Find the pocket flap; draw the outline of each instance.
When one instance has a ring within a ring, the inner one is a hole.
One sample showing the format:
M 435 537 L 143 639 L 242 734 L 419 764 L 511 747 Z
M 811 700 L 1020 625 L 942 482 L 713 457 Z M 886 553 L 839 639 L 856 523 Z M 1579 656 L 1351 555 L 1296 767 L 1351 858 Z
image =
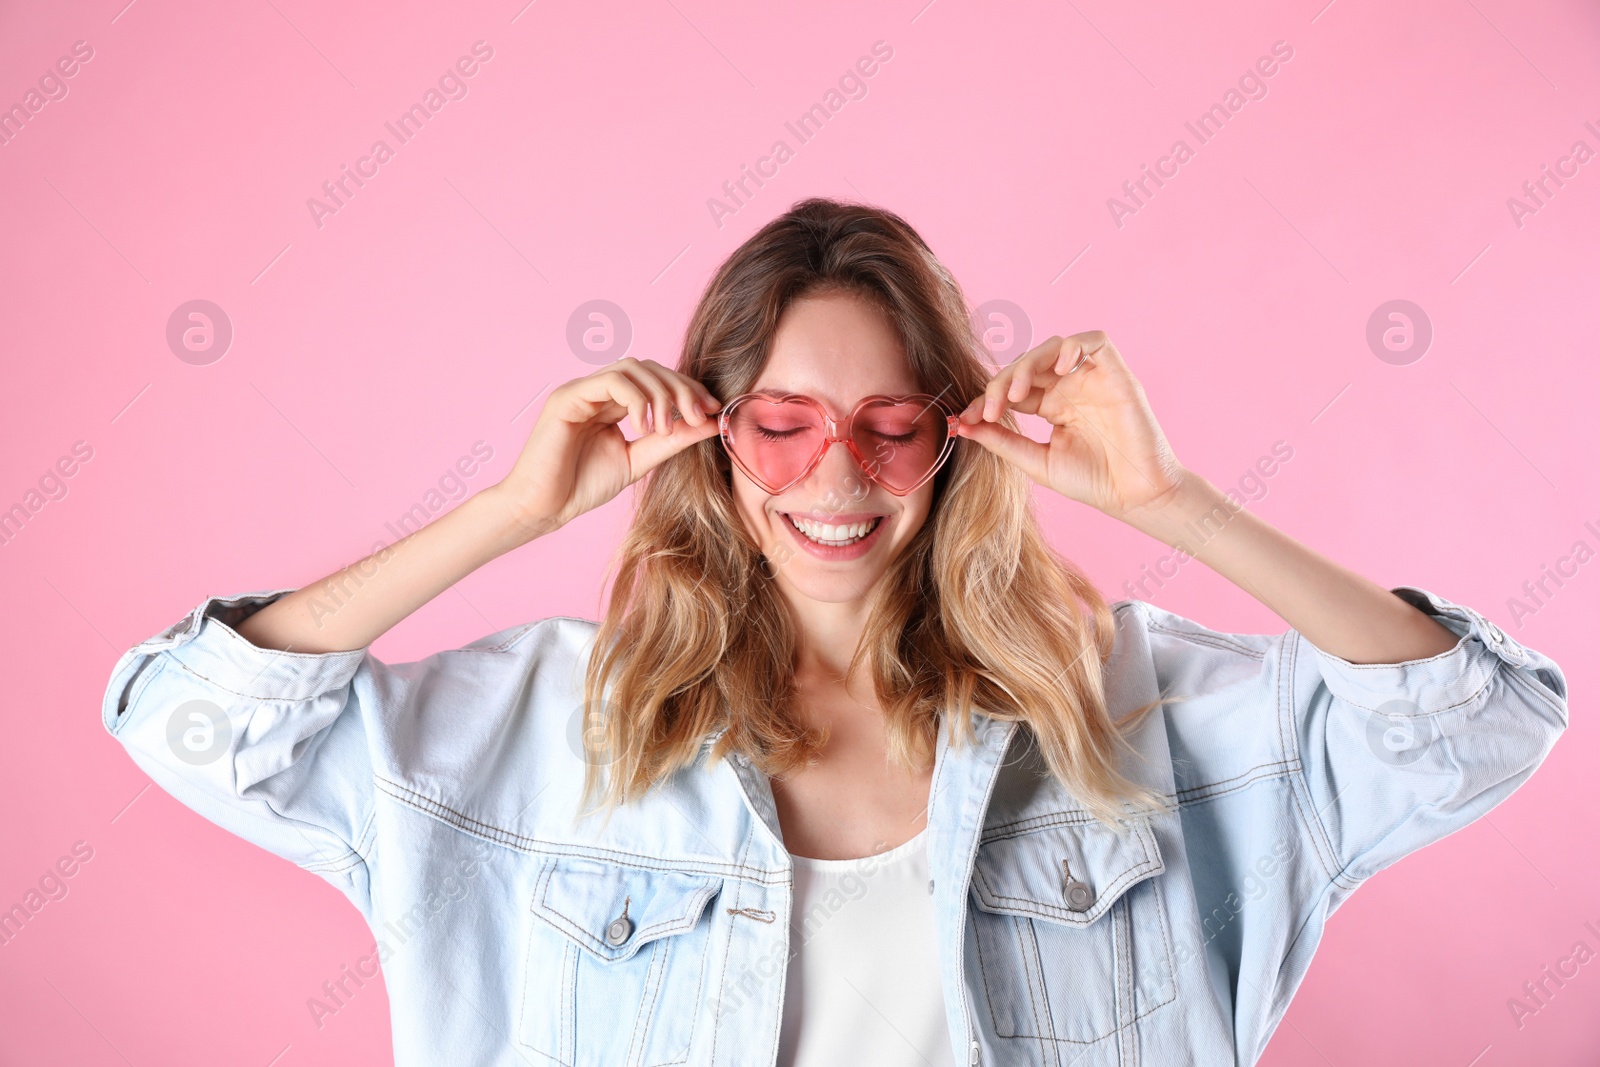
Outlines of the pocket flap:
M 538 872 L 531 903 L 533 913 L 565 934 L 601 961 L 611 962 L 629 959 L 642 947 L 658 939 L 690 930 L 696 925 L 708 901 L 720 891 L 723 879 L 711 875 L 632 867 L 579 857 L 551 857 Z
M 977 906 L 984 911 L 1025 916 L 1085 928 L 1105 913 L 1128 888 L 1165 870 L 1164 862 L 1148 820 L 1136 820 L 1120 833 L 1092 819 L 1013 831 L 1004 829 L 982 843 L 975 858 L 972 889 Z

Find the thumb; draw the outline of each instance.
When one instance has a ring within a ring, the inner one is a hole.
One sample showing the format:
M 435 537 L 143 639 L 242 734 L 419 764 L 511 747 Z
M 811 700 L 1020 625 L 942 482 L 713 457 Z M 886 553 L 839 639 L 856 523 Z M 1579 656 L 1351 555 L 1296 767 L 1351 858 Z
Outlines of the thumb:
M 1016 466 L 1040 484 L 1046 484 L 1048 446 L 998 424 L 980 421 L 974 424 L 961 423 L 959 435 L 971 439 L 992 453 Z
M 665 435 L 655 432 L 648 432 L 626 444 L 631 481 L 639 479 L 676 453 L 702 440 L 716 436 L 718 432 L 718 420 L 713 412 L 700 426 L 695 426 L 682 419 L 674 419 L 671 432 Z

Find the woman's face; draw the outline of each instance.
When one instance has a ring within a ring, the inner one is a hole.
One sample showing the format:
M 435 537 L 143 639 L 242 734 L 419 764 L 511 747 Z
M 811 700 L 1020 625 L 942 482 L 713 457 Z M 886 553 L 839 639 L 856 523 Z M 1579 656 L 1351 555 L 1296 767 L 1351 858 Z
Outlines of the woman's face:
M 929 513 L 934 491 L 933 479 L 901 498 L 868 479 L 845 444 L 835 443 L 810 474 L 778 496 L 768 494 L 732 464 L 733 499 L 747 530 L 762 548 L 771 573 L 786 592 L 829 604 L 862 599 L 915 535 Z M 861 398 L 873 394 L 908 394 L 922 391 L 911 375 L 897 332 L 883 313 L 855 295 L 834 294 L 797 299 L 786 309 L 778 325 L 767 364 L 749 391 L 782 391 L 814 396 L 841 423 Z M 863 537 L 857 536 L 861 524 L 874 524 Z

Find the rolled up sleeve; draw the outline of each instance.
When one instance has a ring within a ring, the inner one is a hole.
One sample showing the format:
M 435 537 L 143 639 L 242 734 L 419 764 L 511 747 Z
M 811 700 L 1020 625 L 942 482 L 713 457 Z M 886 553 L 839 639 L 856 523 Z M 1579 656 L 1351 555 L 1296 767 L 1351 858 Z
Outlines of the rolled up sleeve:
M 1567 726 L 1567 683 L 1559 667 L 1548 657 L 1517 642 L 1477 612 L 1419 588 L 1402 586 L 1391 591 L 1435 619 L 1460 638 L 1452 649 L 1432 657 L 1391 664 L 1357 664 L 1323 651 L 1295 632 L 1279 664 L 1281 726 L 1297 745 L 1301 775 L 1309 801 L 1303 814 L 1333 881 L 1350 888 L 1410 853 L 1461 829 L 1505 800 L 1533 774 Z
M 176 624 L 125 653 L 114 667 L 102 704 L 103 725 L 157 785 L 208 820 L 329 880 L 365 911 L 371 899 L 367 863 L 375 795 L 367 735 L 372 726 L 352 691 L 352 680 L 370 657 L 366 650 L 313 654 L 260 649 L 234 630 L 243 619 L 292 590 L 279 590 L 206 600 Z

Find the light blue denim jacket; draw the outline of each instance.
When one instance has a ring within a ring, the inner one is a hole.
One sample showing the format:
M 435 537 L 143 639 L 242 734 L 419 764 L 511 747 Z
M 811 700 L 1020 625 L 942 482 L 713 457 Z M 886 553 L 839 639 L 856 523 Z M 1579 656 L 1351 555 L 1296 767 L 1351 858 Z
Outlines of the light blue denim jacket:
M 411 664 L 385 665 L 365 650 L 311 655 L 260 650 L 230 627 L 288 590 L 208 599 L 184 619 L 120 657 L 103 700 L 103 723 L 155 782 L 207 819 L 329 880 L 359 908 L 374 934 L 374 948 L 326 990 L 329 1013 L 381 968 L 389 994 L 398 1065 L 771 1065 L 776 1057 L 790 925 L 791 869 L 767 779 L 744 758 L 700 762 L 609 818 L 573 823 L 582 775 L 580 690 L 595 623 L 561 616 L 523 625 Z M 1393 665 L 1357 665 L 1318 650 L 1295 631 L 1269 636 L 1218 633 L 1142 601 L 1119 601 L 1107 692 L 1114 715 L 1165 697 L 1130 739 L 1141 755 L 1123 770 L 1168 797 L 1169 809 L 1116 832 L 1097 823 L 1042 769 L 1026 728 L 972 714 L 978 744 L 957 744 L 941 725 L 927 830 L 945 1007 L 956 1063 L 1007 1065 L 1253 1064 L 1307 971 L 1329 915 L 1374 872 L 1468 824 L 1508 797 L 1537 768 L 1567 724 L 1565 677 L 1552 660 L 1515 642 L 1476 612 L 1410 586 L 1393 590 L 1462 637 L 1449 652 Z

